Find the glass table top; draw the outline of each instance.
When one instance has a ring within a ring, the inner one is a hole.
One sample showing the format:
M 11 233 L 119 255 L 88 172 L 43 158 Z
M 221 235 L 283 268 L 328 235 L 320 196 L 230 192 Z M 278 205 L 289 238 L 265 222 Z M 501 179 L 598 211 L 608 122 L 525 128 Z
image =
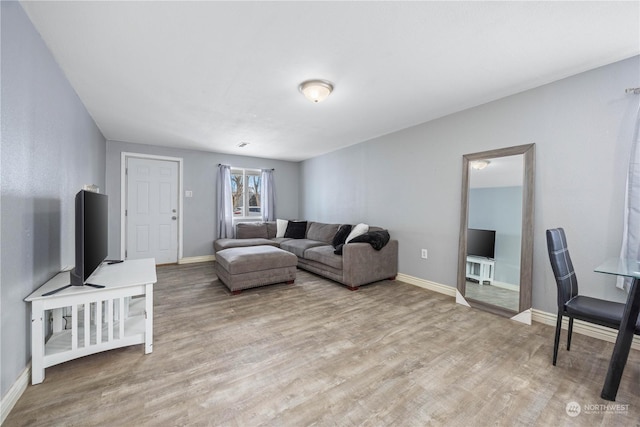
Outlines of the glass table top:
M 635 278 L 640 280 L 640 261 L 631 259 L 610 258 L 594 269 L 595 272 Z

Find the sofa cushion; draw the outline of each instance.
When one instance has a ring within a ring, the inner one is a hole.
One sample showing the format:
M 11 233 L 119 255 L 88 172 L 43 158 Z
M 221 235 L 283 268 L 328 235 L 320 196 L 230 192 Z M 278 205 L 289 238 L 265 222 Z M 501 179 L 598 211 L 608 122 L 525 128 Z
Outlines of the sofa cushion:
M 287 227 L 284 237 L 295 239 L 304 239 L 306 235 L 307 221 L 289 221 Z
M 267 231 L 267 238 L 271 239 L 276 237 L 277 233 L 277 225 L 275 221 L 268 221 L 267 223 L 266 221 Z
M 283 242 L 291 240 L 290 238 L 280 237 L 274 237 L 276 238 L 268 239 L 271 241 L 277 244 L 275 245 L 279 247 Z
M 263 246 L 272 246 L 279 247 L 279 242 L 269 239 L 255 238 L 253 239 L 218 239 L 214 241 L 214 252 L 218 252 L 226 249 L 238 247 Z
M 308 249 L 304 252 L 304 258 L 311 261 L 315 261 L 320 263 L 334 268 L 338 270 L 342 270 L 343 266 L 343 257 L 339 255 L 333 253 L 334 247 L 326 245 L 328 246 L 321 246 Z
M 340 226 L 334 237 L 332 241 L 332 245 L 335 249 L 339 245 L 341 245 L 345 243 L 347 237 L 351 231 L 353 226 L 349 224 L 345 224 Z
M 290 239 L 280 244 L 281 248 L 290 252 L 301 258 L 303 258 L 306 250 L 314 247 L 323 246 L 330 246 L 326 243 L 322 242 L 313 240 L 305 239 Z
M 261 222 L 242 222 L 236 224 L 236 238 L 240 239 L 261 238 L 268 239 L 267 227 L 265 223 Z
M 270 246 L 257 246 L 252 247 L 232 248 L 223 250 L 216 254 L 216 262 L 230 274 L 238 274 L 266 270 L 277 268 L 297 266 L 297 258 L 290 253 Z
M 359 235 L 363 234 L 369 231 L 369 227 L 368 225 L 363 223 L 359 223 L 353 227 L 351 231 L 347 237 L 345 241 L 345 243 L 349 243 L 351 239 L 352 239 Z
M 331 243 L 339 228 L 339 224 L 328 224 L 317 222 L 309 222 L 308 230 L 306 236 L 307 239 L 321 241 L 326 243 L 331 244 Z

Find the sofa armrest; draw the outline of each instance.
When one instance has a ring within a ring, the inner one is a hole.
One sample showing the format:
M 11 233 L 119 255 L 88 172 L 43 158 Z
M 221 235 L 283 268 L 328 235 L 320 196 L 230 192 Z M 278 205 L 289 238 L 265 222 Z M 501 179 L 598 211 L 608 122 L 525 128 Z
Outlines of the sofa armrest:
M 374 250 L 369 243 L 348 243 L 343 246 L 343 283 L 352 288 L 357 288 L 358 286 L 382 280 L 395 278 L 398 271 L 398 240 L 390 240 L 387 245 L 379 251 Z

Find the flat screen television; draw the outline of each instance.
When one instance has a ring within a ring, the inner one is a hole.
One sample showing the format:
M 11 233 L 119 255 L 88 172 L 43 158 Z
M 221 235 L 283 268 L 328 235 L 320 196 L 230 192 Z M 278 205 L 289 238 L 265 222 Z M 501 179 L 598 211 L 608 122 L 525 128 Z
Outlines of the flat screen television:
M 107 257 L 108 249 L 108 195 L 82 190 L 75 196 L 75 267 L 71 273 L 71 284 L 78 286 L 86 285 L 89 278 Z
M 492 259 L 495 257 L 495 230 L 491 230 L 473 229 L 469 228 L 467 232 L 467 255 L 487 258 Z
M 71 286 L 90 286 L 98 288 L 105 286 L 88 282 L 91 276 L 100 266 L 107 256 L 108 250 L 108 195 L 82 190 L 75 195 L 75 267 L 70 273 L 70 284 L 44 294 L 44 296 L 53 294 Z

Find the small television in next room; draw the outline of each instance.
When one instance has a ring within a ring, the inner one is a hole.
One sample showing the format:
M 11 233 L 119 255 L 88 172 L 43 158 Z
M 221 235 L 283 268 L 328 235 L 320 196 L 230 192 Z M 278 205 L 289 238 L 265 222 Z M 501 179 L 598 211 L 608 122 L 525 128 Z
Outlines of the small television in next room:
M 108 195 L 82 190 L 75 196 L 75 267 L 71 272 L 71 285 L 80 286 L 86 285 L 88 279 L 107 257 L 108 249 Z
M 491 230 L 473 229 L 469 228 L 467 234 L 467 255 L 487 258 L 492 259 L 495 257 L 495 230 Z

